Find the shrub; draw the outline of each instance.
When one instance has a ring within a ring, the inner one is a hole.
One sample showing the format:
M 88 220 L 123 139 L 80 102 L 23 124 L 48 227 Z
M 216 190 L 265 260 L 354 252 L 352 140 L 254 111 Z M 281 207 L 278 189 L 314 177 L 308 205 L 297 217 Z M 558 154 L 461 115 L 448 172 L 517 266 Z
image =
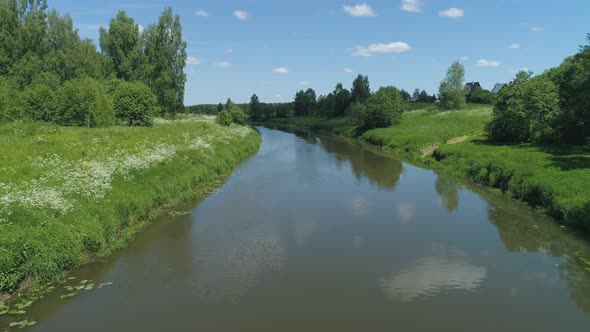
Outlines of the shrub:
M 354 124 L 358 126 L 363 126 L 364 124 L 364 118 L 367 107 L 364 104 L 359 102 L 354 102 L 356 103 L 352 103 L 347 111 L 347 114 L 351 117 Z M 403 100 L 403 95 L 402 98 Z
M 65 82 L 61 95 L 61 105 L 62 123 L 68 125 L 85 126 L 90 127 L 111 125 L 114 121 L 114 114 L 112 101 L 99 82 L 93 79 L 86 78 L 79 80 L 73 80 Z
M 556 87 L 545 74 L 530 79 L 530 74 L 520 73 L 520 78 L 501 91 L 498 101 L 495 105 L 491 121 L 486 127 L 486 132 L 491 140 L 499 142 L 524 142 L 537 141 L 549 138 L 554 134 L 554 125 L 559 113 L 559 96 Z
M 116 81 L 108 86 L 117 88 L 110 92 L 113 102 L 113 107 L 116 119 L 122 124 L 128 126 L 151 126 L 153 123 L 153 118 L 158 112 L 157 99 L 149 87 L 142 83 L 121 81 Z
M 225 126 L 229 126 L 233 123 L 233 119 L 232 115 L 229 111 L 225 110 L 218 113 L 216 120 L 217 123 Z
M 20 94 L 17 87 L 17 83 L 5 76 L 0 76 L 0 122 L 6 122 L 16 120 L 22 118 L 22 110 L 18 102 L 20 98 Z
M 496 95 L 491 92 L 488 90 L 480 89 L 471 94 L 468 101 L 471 103 L 490 104 L 494 104 L 496 100 Z
M 230 109 L 230 115 L 231 113 L 233 123 L 243 125 L 247 124 L 248 118 L 247 114 L 242 110 L 242 108 L 236 105 L 232 105 Z
M 363 121 L 364 126 L 368 129 L 389 127 L 397 123 L 401 120 L 402 114 L 406 107 L 402 97 L 397 88 L 393 87 L 382 87 L 375 93 L 370 96 L 366 104 L 366 111 L 364 112 Z
M 21 97 L 23 112 L 25 117 L 31 120 L 38 121 L 43 121 L 51 123 L 56 123 L 60 122 L 60 116 L 59 112 L 60 108 L 59 97 L 59 91 L 46 84 L 38 83 L 34 83 L 34 84 L 26 88 L 22 94 L 22 99 Z

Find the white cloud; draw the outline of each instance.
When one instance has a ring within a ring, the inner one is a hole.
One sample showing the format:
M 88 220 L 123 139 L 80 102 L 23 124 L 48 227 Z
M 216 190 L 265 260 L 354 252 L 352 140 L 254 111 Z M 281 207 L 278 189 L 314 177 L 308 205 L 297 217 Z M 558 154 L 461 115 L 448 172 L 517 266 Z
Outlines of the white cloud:
M 138 26 L 138 29 L 139 33 L 143 33 L 145 30 L 145 28 L 140 24 L 136 25 Z
M 409 12 L 421 12 L 422 10 L 423 5 L 422 0 L 402 0 L 401 10 Z
M 308 81 L 302 81 L 300 82 L 299 83 L 299 84 L 305 86 L 307 86 L 311 83 Z
M 248 19 L 249 15 L 246 11 L 241 10 L 237 10 L 233 12 L 233 14 L 236 18 L 240 20 L 244 20 Z
M 187 56 L 186 64 L 187 63 L 189 65 L 197 65 L 201 63 L 200 59 L 197 58 L 192 56 Z
M 228 46 L 225 50 L 225 53 L 229 53 L 227 54 L 233 53 L 233 48 L 229 47 Z
M 358 4 L 350 6 L 346 5 L 343 6 L 344 11 L 345 11 L 350 15 L 356 17 L 372 17 L 377 15 L 371 7 L 368 4 L 364 3 L 362 4 Z
M 534 32 L 543 32 L 544 30 L 544 28 L 540 26 L 531 26 L 529 29 Z
M 232 67 L 232 64 L 230 62 L 226 61 L 217 61 L 219 62 L 214 62 L 212 65 L 217 68 L 224 69 Z
M 281 67 L 280 68 L 276 68 L 272 69 L 272 73 L 277 74 L 288 74 L 289 72 L 287 68 Z
M 195 13 L 196 16 L 203 17 L 208 17 L 209 15 L 206 11 L 202 10 L 197 10 Z
M 469 60 L 469 57 L 467 56 L 463 56 L 461 59 L 465 61 Z
M 512 49 L 520 49 L 521 47 L 521 45 L 516 43 L 514 43 L 508 46 L 510 47 L 507 48 Z
M 344 72 L 347 73 L 353 73 L 353 70 L 350 68 L 344 68 Z
M 379 54 L 399 53 L 408 52 L 411 48 L 407 43 L 403 42 L 392 42 L 387 44 L 379 43 L 366 46 L 355 46 L 351 51 L 351 55 L 355 56 L 359 56 L 368 57 Z
M 278 99 L 282 99 L 282 95 L 278 94 L 277 94 L 274 96 Z
M 476 65 L 479 67 L 499 67 L 501 63 L 497 61 L 493 61 L 482 59 L 481 59 L 477 61 Z
M 464 10 L 459 8 L 450 8 L 448 9 L 443 11 L 439 11 L 438 15 L 442 17 L 455 18 L 460 18 L 464 16 Z

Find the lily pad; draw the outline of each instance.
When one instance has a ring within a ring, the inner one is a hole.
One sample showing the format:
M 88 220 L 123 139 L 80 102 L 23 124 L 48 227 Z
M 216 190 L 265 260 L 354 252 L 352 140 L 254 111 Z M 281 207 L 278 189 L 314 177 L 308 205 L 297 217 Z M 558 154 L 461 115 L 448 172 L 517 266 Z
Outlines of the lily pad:
M 71 277 L 69 277 L 68 280 L 74 280 L 78 278 L 73 276 Z
M 8 311 L 8 314 L 13 315 L 19 315 L 26 314 L 26 311 L 24 310 L 12 310 Z
M 33 301 L 30 301 L 26 302 L 20 303 L 14 306 L 17 308 L 18 309 L 25 309 L 29 307 L 33 304 Z
M 95 284 L 89 284 L 83 289 L 86 290 L 90 290 L 94 289 Z
M 67 286 L 66 286 L 63 288 L 69 291 L 73 291 L 74 289 L 74 287 L 69 285 Z
M 78 293 L 74 292 L 71 292 L 73 293 L 69 293 L 61 296 L 60 298 L 63 299 L 70 298 L 76 295 Z

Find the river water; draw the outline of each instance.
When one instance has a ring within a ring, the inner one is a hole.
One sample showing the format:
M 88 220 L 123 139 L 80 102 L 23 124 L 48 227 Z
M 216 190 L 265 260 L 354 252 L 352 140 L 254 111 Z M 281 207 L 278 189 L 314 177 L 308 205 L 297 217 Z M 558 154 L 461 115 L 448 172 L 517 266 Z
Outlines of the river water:
M 480 187 L 376 154 L 356 144 L 330 137 L 293 134 L 259 127 L 264 140 L 258 153 L 240 165 L 222 188 L 201 201 L 178 208 L 188 214 L 160 218 L 125 249 L 104 262 L 83 267 L 71 274 L 79 278 L 68 282 L 72 286 L 87 278 L 96 284 L 113 282 L 99 289 L 83 291 L 71 298 L 59 298 L 68 292 L 59 284 L 55 293 L 30 308 L 26 318 L 37 322 L 32 331 L 421 331 L 590 331 L 590 261 L 590 241 L 531 211 L 528 207 Z

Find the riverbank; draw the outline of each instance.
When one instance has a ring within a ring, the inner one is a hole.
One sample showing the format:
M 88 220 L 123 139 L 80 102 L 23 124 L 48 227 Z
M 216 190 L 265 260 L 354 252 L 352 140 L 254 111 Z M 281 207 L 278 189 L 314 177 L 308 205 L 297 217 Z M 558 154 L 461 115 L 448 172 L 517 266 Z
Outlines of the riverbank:
M 12 293 L 34 281 L 51 281 L 61 276 L 63 272 L 107 256 L 115 250 L 123 247 L 136 231 L 146 225 L 155 216 L 163 213 L 188 198 L 208 193 L 219 185 L 221 177 L 225 178 L 237 164 L 257 150 L 261 140 L 259 134 L 249 127 L 233 125 L 227 128 L 216 124 L 213 117 L 194 116 L 172 121 L 159 119 L 153 127 L 119 127 L 97 128 L 62 127 L 43 124 L 12 123 L 0 126 L 0 150 L 4 152 L 0 164 L 0 293 Z
M 491 108 L 478 107 L 470 110 L 448 112 L 414 111 L 406 113 L 400 125 L 389 128 L 374 129 L 360 134 L 347 118 L 325 120 L 311 117 L 288 119 L 275 119 L 267 123 L 272 125 L 302 129 L 316 130 L 355 138 L 365 143 L 380 147 L 385 151 L 460 177 L 467 178 L 475 182 L 500 189 L 509 196 L 524 201 L 548 214 L 565 225 L 590 230 L 590 193 L 587 189 L 590 185 L 590 148 L 581 146 L 555 146 L 526 144 L 510 145 L 495 145 L 488 143 L 483 135 L 485 124 L 490 118 Z

